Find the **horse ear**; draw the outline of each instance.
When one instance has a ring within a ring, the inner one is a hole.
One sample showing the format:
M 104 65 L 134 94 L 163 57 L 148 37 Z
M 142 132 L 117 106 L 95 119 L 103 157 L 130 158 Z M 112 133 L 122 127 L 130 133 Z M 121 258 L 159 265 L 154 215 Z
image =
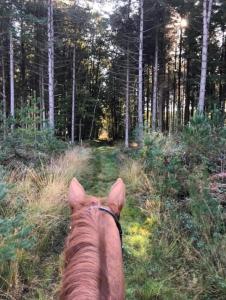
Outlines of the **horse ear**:
M 76 207 L 84 202 L 85 195 L 86 195 L 85 191 L 83 187 L 76 178 L 73 178 L 70 184 L 69 191 L 69 203 L 72 209 L 76 208 Z
M 108 205 L 110 208 L 114 213 L 119 215 L 122 209 L 125 202 L 125 185 L 122 179 L 120 177 L 113 185 L 108 196 Z

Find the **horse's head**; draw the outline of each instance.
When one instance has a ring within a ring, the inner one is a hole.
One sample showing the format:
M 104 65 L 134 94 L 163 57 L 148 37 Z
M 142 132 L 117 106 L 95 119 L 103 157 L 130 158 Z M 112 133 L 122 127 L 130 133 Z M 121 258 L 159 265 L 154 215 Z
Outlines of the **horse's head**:
M 87 195 L 83 187 L 78 181 L 78 180 L 74 178 L 71 183 L 70 185 L 69 192 L 69 204 L 71 208 L 73 213 L 89 206 L 101 206 L 102 204 L 102 199 L 97 197 Z M 106 204 L 111 211 L 116 215 L 119 216 L 125 202 L 125 186 L 122 180 L 122 179 L 119 178 L 112 186 L 107 198 Z
M 112 186 L 108 195 L 105 199 L 87 195 L 82 185 L 74 178 L 70 184 L 69 193 L 69 204 L 72 210 L 71 229 L 65 247 L 65 269 L 63 277 L 63 282 L 60 299 L 65 300 L 77 300 L 90 299 L 95 300 L 124 299 L 124 282 L 123 267 L 121 245 L 121 227 L 119 223 L 119 216 L 125 201 L 125 186 L 122 179 L 118 179 Z

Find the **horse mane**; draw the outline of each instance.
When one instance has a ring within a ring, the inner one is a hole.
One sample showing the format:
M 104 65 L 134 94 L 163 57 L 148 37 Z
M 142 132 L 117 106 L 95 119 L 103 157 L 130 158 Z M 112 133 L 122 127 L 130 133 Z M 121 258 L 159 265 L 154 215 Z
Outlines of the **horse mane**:
M 71 225 L 71 231 L 66 241 L 65 248 L 65 268 L 62 283 L 62 287 L 60 297 L 61 300 L 72 300 L 76 299 L 83 300 L 92 300 L 105 300 L 109 298 L 109 286 L 108 281 L 105 248 L 105 232 L 103 224 L 104 220 L 101 216 L 102 216 L 96 205 L 83 208 L 72 214 Z

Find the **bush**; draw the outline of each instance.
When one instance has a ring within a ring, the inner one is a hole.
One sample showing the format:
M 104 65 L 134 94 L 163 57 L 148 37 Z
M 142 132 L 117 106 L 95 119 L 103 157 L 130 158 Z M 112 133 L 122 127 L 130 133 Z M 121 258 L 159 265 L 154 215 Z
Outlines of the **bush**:
M 26 129 L 19 128 L 14 130 L 11 134 L 9 134 L 1 144 L 0 149 L 0 164 L 7 166 L 11 170 L 16 170 L 20 169 L 18 176 L 23 177 L 26 173 L 27 167 L 36 167 L 47 161 L 54 155 L 58 155 L 62 152 L 68 148 L 68 144 L 59 140 L 54 136 L 50 130 L 32 131 L 34 130 Z
M 20 161 L 26 165 L 33 164 L 33 165 L 53 154 L 58 154 L 67 148 L 67 143 L 64 142 L 56 138 L 51 129 L 48 128 L 48 125 L 43 123 L 40 117 L 42 112 L 39 108 L 39 102 L 35 99 L 28 99 L 29 104 L 16 112 L 16 118 L 11 120 L 10 116 L 6 121 L 6 126 L 3 128 L 0 127 L 0 138 L 1 142 L 0 151 L 0 163 L 7 164 L 13 160 Z M 12 130 L 11 125 L 15 128 Z
M 16 129 L 10 134 L 7 137 L 3 142 L 1 148 L 3 151 L 5 147 L 6 150 L 20 149 L 22 148 L 30 150 L 31 149 L 36 151 L 45 152 L 50 154 L 55 153 L 59 153 L 66 148 L 66 143 L 63 142 L 59 140 L 53 135 L 51 130 L 49 129 L 42 130 L 38 131 L 29 129 L 17 128 L 19 129 Z
M 212 194 L 210 188 L 210 174 L 224 171 L 226 142 L 226 131 L 218 112 L 213 112 L 211 119 L 198 115 L 194 116 L 190 123 L 179 136 L 166 137 L 159 133 L 147 136 L 144 149 L 140 152 L 146 167 L 146 172 L 154 189 L 155 198 L 160 200 L 160 216 L 151 235 L 150 248 L 150 264 L 152 270 L 149 276 L 160 285 L 164 282 L 164 291 L 159 289 L 158 299 L 192 299 L 198 295 L 198 299 L 225 299 L 225 290 L 226 260 L 225 249 L 226 227 L 225 212 L 220 200 L 217 196 Z M 148 214 L 153 215 L 152 210 Z
M 218 172 L 226 160 L 226 129 L 223 125 L 222 116 L 218 111 L 213 111 L 211 119 L 199 114 L 195 115 L 193 119 L 191 119 L 189 126 L 185 127 L 184 131 L 182 132 L 181 141 L 184 145 L 185 150 L 187 158 L 187 163 L 193 166 L 196 164 L 203 164 L 212 172 Z

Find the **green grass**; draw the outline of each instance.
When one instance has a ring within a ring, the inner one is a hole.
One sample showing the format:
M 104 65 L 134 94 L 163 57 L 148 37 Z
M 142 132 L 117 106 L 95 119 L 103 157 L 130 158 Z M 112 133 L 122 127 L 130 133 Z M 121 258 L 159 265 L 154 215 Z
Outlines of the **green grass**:
M 87 174 L 83 174 L 81 181 L 87 192 L 94 195 L 99 196 L 106 196 L 106 193 L 109 189 L 113 182 L 117 179 L 118 173 L 117 157 L 118 149 L 109 147 L 99 147 L 93 149 L 92 157 L 90 161 L 90 167 Z

